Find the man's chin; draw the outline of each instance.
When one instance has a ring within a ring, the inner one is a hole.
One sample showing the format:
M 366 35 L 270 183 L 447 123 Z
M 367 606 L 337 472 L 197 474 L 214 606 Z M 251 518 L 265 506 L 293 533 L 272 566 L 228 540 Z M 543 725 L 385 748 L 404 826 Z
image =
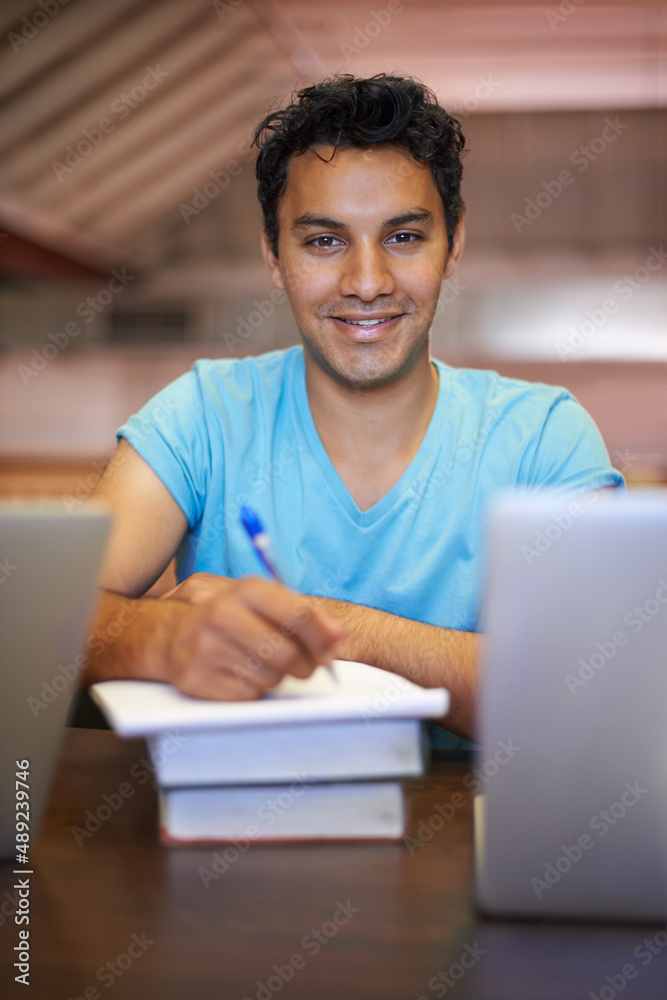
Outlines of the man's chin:
M 386 350 L 376 343 L 364 344 L 355 344 L 350 352 L 353 357 L 345 357 L 320 351 L 317 346 L 304 340 L 304 349 L 315 365 L 326 375 L 341 385 L 354 390 L 377 389 L 393 384 L 406 375 L 414 366 L 422 351 L 422 345 L 417 346 L 408 356 L 389 356 Z
M 331 359 L 313 356 L 313 359 L 321 371 L 341 385 L 356 390 L 377 388 L 394 383 L 405 373 L 402 364 L 381 362 L 373 363 L 366 361 L 356 364 L 343 363 L 338 359 Z

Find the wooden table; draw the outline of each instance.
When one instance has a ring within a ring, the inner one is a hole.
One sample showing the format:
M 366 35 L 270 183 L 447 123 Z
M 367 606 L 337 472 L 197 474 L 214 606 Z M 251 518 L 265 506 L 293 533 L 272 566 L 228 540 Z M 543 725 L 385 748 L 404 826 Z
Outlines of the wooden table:
M 156 839 L 156 795 L 145 767 L 146 750 L 140 740 L 121 740 L 108 731 L 67 730 L 43 834 L 33 847 L 30 921 L 32 962 L 30 989 L 14 984 L 9 955 L 19 936 L 11 915 L 13 864 L 0 865 L 2 972 L 0 995 L 45 1000 L 107 997 L 116 1000 L 272 1000 L 341 1000 L 345 998 L 407 1000 L 452 996 L 457 1000 L 560 1000 L 597 998 L 667 998 L 667 964 L 664 927 L 587 925 L 491 921 L 478 918 L 472 906 L 471 800 L 463 780 L 471 767 L 444 759 L 433 762 L 425 779 L 408 784 L 411 836 L 440 826 L 420 848 L 406 843 L 267 846 L 253 845 L 247 850 L 163 848 Z M 84 828 L 87 809 L 94 813 L 110 801 L 99 830 L 77 842 L 71 828 Z M 632 964 L 637 974 L 620 989 L 623 965 Z M 644 966 L 632 952 L 639 947 L 652 957 Z M 641 943 L 646 939 L 653 944 L 654 954 Z

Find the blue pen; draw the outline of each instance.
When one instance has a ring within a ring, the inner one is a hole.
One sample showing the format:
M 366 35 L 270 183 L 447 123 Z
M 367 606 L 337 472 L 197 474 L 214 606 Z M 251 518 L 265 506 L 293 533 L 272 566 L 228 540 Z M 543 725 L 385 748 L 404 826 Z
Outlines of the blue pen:
M 247 506 L 241 506 L 241 521 L 251 541 L 253 547 L 261 563 L 272 577 L 279 582 L 283 582 L 276 568 L 272 555 L 270 538 L 255 511 Z
M 271 540 L 255 511 L 248 506 L 241 506 L 241 521 L 251 541 L 253 547 L 260 561 L 272 578 L 279 582 L 283 582 L 276 568 L 271 549 Z M 337 680 L 333 667 L 329 667 L 332 679 Z

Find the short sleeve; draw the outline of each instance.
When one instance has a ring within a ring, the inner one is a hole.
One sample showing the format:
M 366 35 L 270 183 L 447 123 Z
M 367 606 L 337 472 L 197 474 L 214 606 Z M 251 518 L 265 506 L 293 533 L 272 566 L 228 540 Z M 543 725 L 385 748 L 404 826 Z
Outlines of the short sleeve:
M 624 481 L 620 472 L 612 467 L 602 438 L 593 420 L 575 399 L 565 392 L 551 406 L 543 425 L 526 479 L 525 486 L 569 493 L 577 492 L 582 494 L 605 487 L 624 487 Z
M 182 376 L 153 397 L 142 409 L 116 431 L 117 439 L 125 438 L 149 465 L 168 489 L 186 516 L 190 529 L 200 520 L 204 507 L 211 470 L 211 450 L 205 409 L 199 378 L 196 369 Z

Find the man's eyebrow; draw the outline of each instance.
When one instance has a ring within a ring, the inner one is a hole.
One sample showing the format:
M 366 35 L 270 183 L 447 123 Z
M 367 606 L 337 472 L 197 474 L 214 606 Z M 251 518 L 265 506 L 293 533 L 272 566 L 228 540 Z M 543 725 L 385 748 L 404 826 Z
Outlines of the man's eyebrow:
M 428 223 L 433 223 L 433 214 L 428 210 L 424 208 L 415 208 L 386 220 L 383 223 L 383 228 L 389 228 L 425 222 Z
M 293 230 L 304 228 L 316 228 L 330 230 L 346 231 L 348 227 L 344 222 L 325 216 L 320 216 L 314 213 L 305 213 L 295 219 L 291 226 Z M 384 220 L 382 224 L 383 229 L 421 223 L 432 224 L 434 215 L 427 209 L 419 207 L 407 211 L 391 218 Z
M 320 216 L 313 213 L 305 213 L 293 221 L 292 226 L 293 230 L 301 228 L 314 228 L 344 230 L 348 228 L 343 222 L 324 216 Z

